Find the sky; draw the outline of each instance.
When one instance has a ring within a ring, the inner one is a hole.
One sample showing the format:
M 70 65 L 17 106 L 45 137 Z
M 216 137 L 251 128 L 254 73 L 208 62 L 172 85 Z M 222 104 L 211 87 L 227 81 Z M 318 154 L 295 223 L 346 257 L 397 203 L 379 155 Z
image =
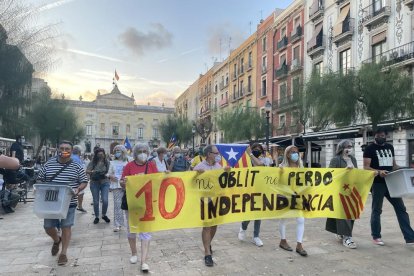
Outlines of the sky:
M 147 104 L 173 106 L 175 98 L 183 92 L 202 74 L 212 67 L 214 61 L 222 61 L 229 55 L 229 49 L 235 49 L 251 34 L 255 31 L 261 18 L 265 19 L 277 8 L 285 8 L 293 1 L 289 0 L 271 1 L 267 0 L 91 0 L 28 0 L 38 8 L 36 25 L 56 24 L 57 36 L 54 43 L 56 63 L 46 73 L 41 74 L 55 93 L 64 94 L 66 98 L 77 99 L 81 96 L 86 100 L 94 100 L 98 90 L 102 93 L 111 91 L 115 69 L 119 76 L 118 86 L 122 93 L 130 97 L 133 92 L 137 104 Z

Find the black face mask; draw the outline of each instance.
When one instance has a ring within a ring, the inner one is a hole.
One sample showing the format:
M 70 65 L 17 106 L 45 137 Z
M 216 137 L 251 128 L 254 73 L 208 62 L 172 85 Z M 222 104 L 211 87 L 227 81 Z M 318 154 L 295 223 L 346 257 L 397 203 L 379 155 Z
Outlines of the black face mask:
M 386 142 L 386 138 L 380 137 L 376 137 L 375 140 L 377 144 L 382 145 Z
M 252 153 L 257 159 L 262 153 L 260 150 L 253 150 Z

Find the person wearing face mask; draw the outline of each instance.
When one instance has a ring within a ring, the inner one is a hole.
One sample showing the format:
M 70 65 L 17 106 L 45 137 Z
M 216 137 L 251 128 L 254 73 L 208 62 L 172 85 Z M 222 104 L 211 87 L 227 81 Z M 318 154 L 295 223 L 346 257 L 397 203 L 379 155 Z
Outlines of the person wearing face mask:
M 247 148 L 246 152 L 250 157 L 253 166 L 264 166 L 264 161 L 265 157 L 263 156 L 264 150 L 261 144 L 255 142 L 252 146 Z M 262 241 L 259 237 L 260 230 L 261 220 L 255 220 L 254 223 L 254 229 L 252 243 L 259 247 L 263 246 L 263 242 Z M 244 241 L 246 237 L 246 232 L 248 225 L 251 221 L 242 221 L 241 226 L 238 234 L 238 238 L 240 241 Z
M 110 165 L 108 173 L 109 178 L 111 182 L 110 185 L 110 192 L 111 190 L 113 195 L 114 209 L 114 216 L 113 220 L 114 224 L 114 232 L 119 232 L 121 228 L 124 224 L 124 218 L 122 208 L 121 210 L 122 197 L 124 193 L 122 188 L 120 185 L 120 181 L 122 174 L 124 168 L 128 162 L 127 157 L 127 151 L 124 145 L 116 145 L 113 150 L 114 160 L 110 162 Z
M 107 175 L 109 168 L 110 163 L 106 158 L 105 149 L 100 148 L 95 151 L 92 161 L 89 164 L 86 171 L 90 176 L 90 189 L 92 193 L 93 201 L 94 212 L 95 218 L 93 222 L 95 224 L 99 223 L 99 200 L 101 197 L 102 203 L 102 218 L 107 224 L 111 221 L 106 215 L 108 207 L 108 202 L 110 183 Z
M 126 177 L 129 176 L 143 174 L 150 174 L 158 172 L 155 162 L 148 162 L 149 150 L 149 146 L 140 143 L 135 145 L 132 151 L 134 160 L 128 163 L 124 168 L 122 174 L 120 183 L 123 189 L 127 188 L 126 187 Z M 137 254 L 136 239 L 136 233 L 130 233 L 128 219 L 128 209 L 125 192 L 124 191 L 123 202 L 126 204 L 121 207 L 125 210 L 126 223 L 127 227 L 127 236 L 131 251 L 130 263 L 135 264 L 138 260 Z M 148 254 L 151 237 L 151 233 L 139 233 L 139 237 L 141 241 L 141 270 L 144 272 L 149 272 L 149 267 L 147 263 L 146 264 Z
M 157 167 L 158 172 L 169 172 L 167 168 L 169 168 L 165 159 L 167 151 L 168 150 L 164 147 L 158 147 L 156 153 L 157 153 L 157 157 L 154 158 L 155 163 Z
M 208 170 L 215 170 L 224 168 L 220 164 L 221 158 L 220 154 L 216 146 L 212 145 L 209 145 L 204 148 L 204 152 L 205 160 L 204 160 L 194 167 L 193 171 L 197 171 L 198 173 L 202 173 Z M 210 227 L 203 227 L 202 232 L 202 240 L 205 252 L 204 261 L 205 259 L 205 265 L 210 267 L 214 265 L 212 257 L 213 252 L 212 251 L 211 243 L 215 235 L 218 226 L 212 226 Z M 225 170 L 229 170 L 230 168 L 226 166 Z
M 375 132 L 374 142 L 366 147 L 363 154 L 364 160 L 364 169 L 374 171 L 376 176 L 371 187 L 372 197 L 371 228 L 371 234 L 374 244 L 382 246 L 384 245 L 381 234 L 381 220 L 380 222 L 384 197 L 386 197 L 393 207 L 395 212 L 404 238 L 407 245 L 414 245 L 414 232 L 410 224 L 410 220 L 403 201 L 402 198 L 392 198 L 389 193 L 387 186 L 384 179 L 388 172 L 399 168 L 395 160 L 394 147 L 390 144 L 386 143 L 386 137 L 387 133 L 386 129 L 379 127 Z
M 63 141 L 59 143 L 58 148 L 59 152 L 57 157 L 49 159 L 39 170 L 38 179 L 43 182 L 51 182 L 63 185 L 69 185 L 74 191 L 74 195 L 71 199 L 67 215 L 65 219 L 44 219 L 44 227 L 46 234 L 53 239 L 53 243 L 51 251 L 52 256 L 56 256 L 59 252 L 60 243 L 62 243 L 62 249 L 58 259 L 58 265 L 64 265 L 68 263 L 67 250 L 71 237 L 71 228 L 74 224 L 75 216 L 75 211 L 77 204 L 77 195 L 87 187 L 87 179 L 84 168 L 79 164 L 72 161 L 71 154 L 73 147 L 72 143 L 67 141 Z M 57 227 L 61 227 L 62 233 L 61 238 L 58 234 Z
M 287 167 L 296 168 L 303 168 L 303 164 L 299 154 L 299 151 L 297 147 L 293 145 L 286 147 L 284 154 L 283 162 L 278 166 L 281 168 Z M 305 221 L 303 217 L 296 218 L 296 222 L 297 220 L 296 233 L 297 243 L 296 248 L 296 252 L 300 255 L 304 257 L 308 255 L 306 251 L 303 248 L 302 244 L 304 232 L 304 223 Z M 286 237 L 286 219 L 280 219 L 279 227 L 279 231 L 281 238 L 280 242 L 279 247 L 287 251 L 294 251 L 287 242 Z
M 327 218 L 326 225 L 326 230 L 335 234 L 338 240 L 342 241 L 343 246 L 353 249 L 357 247 L 356 243 L 352 239 L 352 233 L 354 222 L 354 220 L 341 219 Z M 331 159 L 329 166 L 329 168 L 346 168 L 350 169 L 357 168 L 357 163 L 355 158 L 352 154 L 353 150 L 353 146 L 352 141 L 348 140 L 343 140 L 338 143 L 336 151 L 336 156 Z
M 180 147 L 176 146 L 173 149 L 173 154 L 168 163 L 169 163 L 169 165 L 168 170 L 172 172 L 179 172 L 188 171 L 189 167 L 189 163 L 184 156 L 181 151 Z

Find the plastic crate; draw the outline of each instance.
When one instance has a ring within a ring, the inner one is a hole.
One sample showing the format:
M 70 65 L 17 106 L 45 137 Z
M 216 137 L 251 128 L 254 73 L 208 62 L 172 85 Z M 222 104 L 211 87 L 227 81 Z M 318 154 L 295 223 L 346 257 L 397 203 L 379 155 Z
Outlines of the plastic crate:
M 399 170 L 389 173 L 385 178 L 386 183 L 391 197 L 395 198 L 402 197 L 414 197 L 414 169 L 399 169 Z
M 50 219 L 65 219 L 67 215 L 71 199 L 74 193 L 71 187 L 67 185 L 59 184 L 44 184 L 34 184 L 35 191 L 34 212 L 39 218 Z

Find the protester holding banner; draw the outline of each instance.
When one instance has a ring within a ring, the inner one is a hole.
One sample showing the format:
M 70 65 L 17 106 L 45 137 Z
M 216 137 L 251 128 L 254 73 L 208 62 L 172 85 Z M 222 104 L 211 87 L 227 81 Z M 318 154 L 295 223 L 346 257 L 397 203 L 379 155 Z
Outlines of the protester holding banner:
M 212 170 L 223 169 L 219 162 L 221 161 L 221 157 L 219 152 L 216 146 L 213 145 L 209 145 L 204 148 L 204 152 L 205 160 L 196 165 L 193 170 L 202 173 L 208 170 Z M 211 243 L 215 235 L 217 229 L 217 225 L 209 227 L 203 227 L 202 234 L 202 240 L 205 252 L 205 256 L 204 258 L 206 266 L 213 266 L 214 264 L 212 257 L 213 251 L 212 253 Z
M 255 143 L 250 147 L 246 148 L 246 153 L 250 156 L 252 164 L 252 166 L 264 166 L 265 157 L 263 156 L 264 150 L 261 144 L 257 143 Z M 254 229 L 252 242 L 257 246 L 259 247 L 263 246 L 263 242 L 262 241 L 259 237 L 260 230 L 261 220 L 255 220 L 254 223 Z M 239 240 L 244 241 L 246 237 L 246 232 L 248 225 L 251 221 L 243 221 L 240 228 L 239 232 L 238 237 Z
M 287 167 L 298 168 L 303 168 L 303 164 L 299 154 L 299 151 L 297 147 L 293 145 L 286 147 L 284 154 L 283 162 L 278 166 L 281 168 Z M 308 256 L 307 252 L 303 249 L 302 244 L 304 232 L 304 221 L 305 221 L 303 217 L 296 218 L 297 224 L 296 231 L 297 241 L 296 252 L 302 256 Z M 286 237 L 286 219 L 280 219 L 279 227 L 279 231 L 281 236 L 281 240 L 279 246 L 281 248 L 288 251 L 294 251 L 287 242 Z
M 124 219 L 123 212 L 121 208 L 122 199 L 124 192 L 122 188 L 119 183 L 121 178 L 122 174 L 124 168 L 128 162 L 127 157 L 127 151 L 124 145 L 118 145 L 114 147 L 114 160 L 110 162 L 110 166 L 108 174 L 111 182 L 110 185 L 110 190 L 112 191 L 114 204 L 114 232 L 119 232 L 122 226 L 124 226 Z
M 383 128 L 379 127 L 375 132 L 375 142 L 366 147 L 364 154 L 364 169 L 376 171 L 376 176 L 372 185 L 372 202 L 371 225 L 371 234 L 373 239 L 373 243 L 381 246 L 385 245 L 381 238 L 381 223 L 380 218 L 381 216 L 384 197 L 393 205 L 402 232 L 407 245 L 414 245 L 414 232 L 410 224 L 409 216 L 407 212 L 402 198 L 392 198 L 390 195 L 384 179 L 388 172 L 399 168 L 395 160 L 394 147 L 390 144 L 386 143 L 386 139 L 387 131 Z
M 128 163 L 125 167 L 122 174 L 120 184 L 124 189 L 126 182 L 125 177 L 134 175 L 143 174 L 150 174 L 158 172 L 157 168 L 154 162 L 149 162 L 148 159 L 149 153 L 150 151 L 148 146 L 140 143 L 135 145 L 132 151 L 133 156 L 134 160 Z M 127 222 L 127 235 L 132 255 L 129 261 L 133 264 L 137 263 L 138 259 L 137 255 L 136 240 L 136 234 L 130 232 L 129 224 L 128 211 L 128 207 L 125 195 L 122 200 L 122 209 L 124 209 Z M 151 236 L 149 233 L 139 233 L 139 237 L 141 241 L 141 271 L 146 272 L 150 269 L 146 262 L 150 244 Z
M 335 234 L 338 240 L 342 241 L 342 244 L 346 247 L 353 249 L 357 247 L 356 243 L 352 239 L 352 233 L 354 222 L 354 220 L 349 219 L 341 219 L 327 218 L 326 225 L 326 230 Z M 343 140 L 338 143 L 336 151 L 336 156 L 331 159 L 329 166 L 331 168 L 346 168 L 350 169 L 357 168 L 357 163 L 355 157 L 351 155 L 353 146 L 352 141 L 348 140 Z

